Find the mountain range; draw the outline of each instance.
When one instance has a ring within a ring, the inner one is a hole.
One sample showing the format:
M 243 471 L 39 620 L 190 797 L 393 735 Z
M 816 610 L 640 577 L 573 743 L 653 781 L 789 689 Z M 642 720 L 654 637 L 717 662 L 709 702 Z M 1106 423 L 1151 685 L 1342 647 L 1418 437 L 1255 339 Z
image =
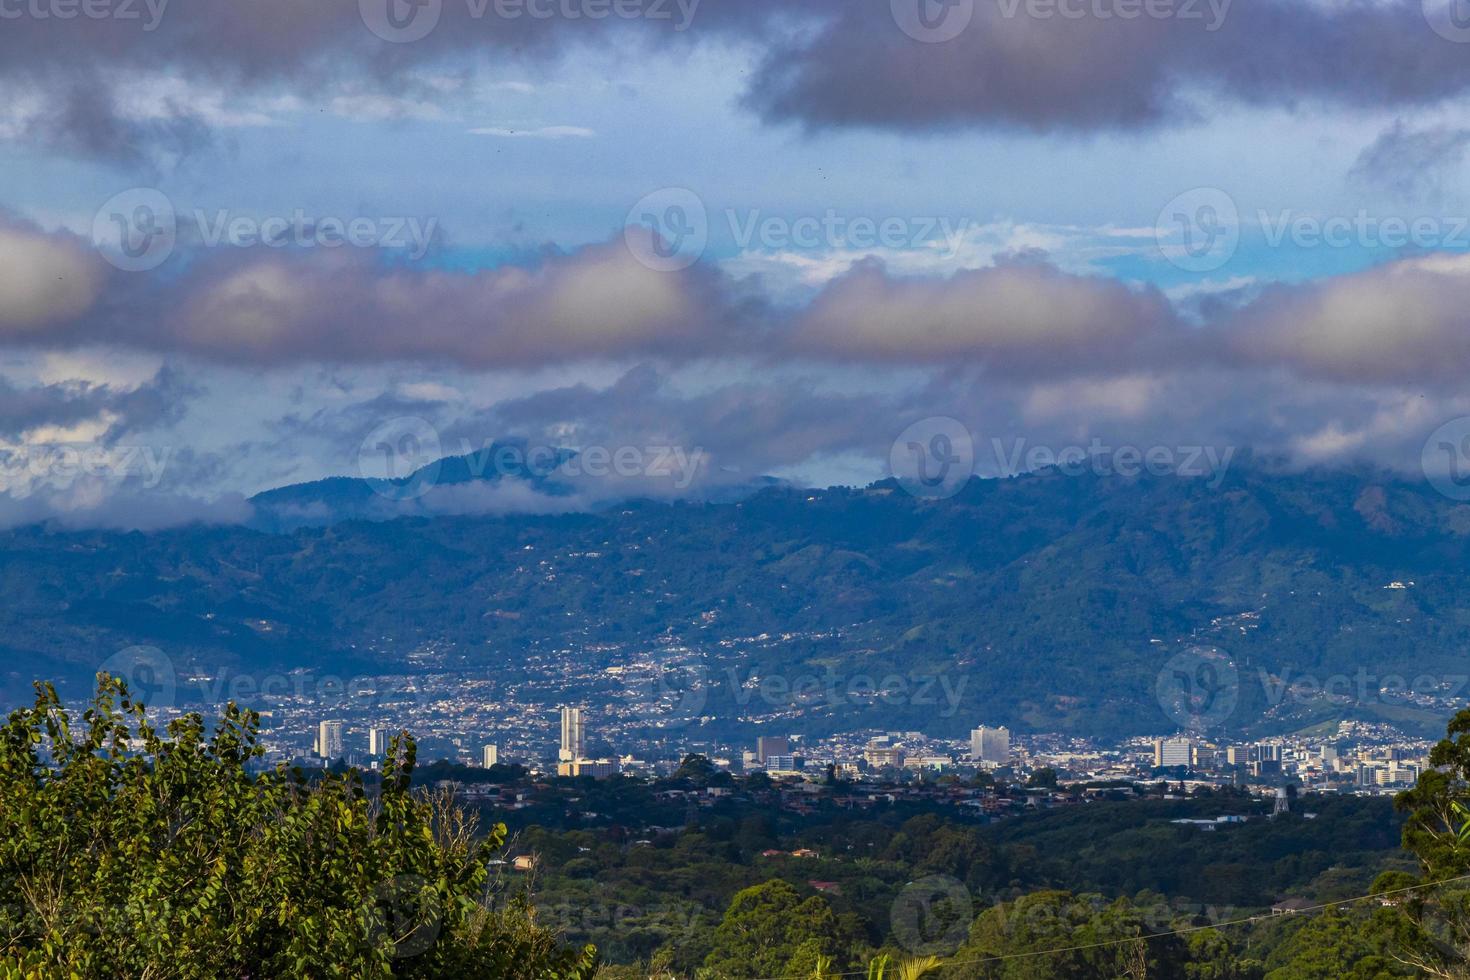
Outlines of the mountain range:
M 1442 497 L 1425 483 L 1378 471 L 1277 472 L 1245 461 L 1219 482 L 1170 476 L 1074 476 L 1050 470 L 1004 480 L 973 480 L 951 500 L 918 500 L 889 480 L 863 488 L 763 487 L 738 500 L 671 503 L 632 499 L 591 512 L 393 518 L 380 487 L 348 478 L 279 489 L 258 498 L 255 526 L 197 526 L 146 534 L 22 527 L 1 533 L 0 700 L 20 704 L 37 677 L 83 686 L 108 655 L 135 644 L 153 645 L 194 670 L 412 671 L 428 647 L 459 670 L 515 673 L 532 654 L 583 656 L 590 674 L 609 666 L 598 659 L 679 649 L 703 651 L 706 675 L 746 678 L 902 678 L 959 693 L 958 710 L 946 713 L 915 698 L 873 698 L 794 712 L 796 731 L 878 727 L 957 735 L 982 722 L 1029 730 L 1116 736 L 1211 727 L 1244 731 L 1293 730 L 1352 717 L 1433 732 L 1470 675 L 1470 506 Z M 1173 703 L 1200 670 L 1229 679 L 1228 703 Z M 702 711 L 734 726 L 746 694 L 732 684 L 714 686 Z M 463 460 L 445 460 L 435 490 L 475 483 Z M 563 491 L 548 480 L 536 490 L 550 498 Z

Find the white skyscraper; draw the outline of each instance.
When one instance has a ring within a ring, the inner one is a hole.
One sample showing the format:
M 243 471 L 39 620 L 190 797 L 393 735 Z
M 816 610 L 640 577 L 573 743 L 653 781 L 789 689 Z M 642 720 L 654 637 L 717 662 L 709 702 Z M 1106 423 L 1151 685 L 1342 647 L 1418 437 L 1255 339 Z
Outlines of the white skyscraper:
M 387 728 L 373 727 L 368 729 L 368 747 L 369 755 L 374 758 L 381 758 L 386 756 L 391 738 L 393 733 Z
M 994 728 L 982 726 L 971 731 L 971 758 L 976 761 L 998 764 L 1004 764 L 1010 760 L 1010 733 L 1006 727 Z
M 494 766 L 498 763 L 498 745 L 494 744 L 488 744 L 483 746 L 482 751 L 482 768 L 488 769 Z
M 1191 740 L 1182 738 L 1154 740 L 1154 766 L 1159 767 L 1189 766 L 1197 764 L 1197 748 Z
M 326 720 L 319 723 L 318 735 L 316 745 L 318 756 L 324 759 L 333 760 L 343 757 L 343 731 L 344 723 L 339 720 Z
M 561 735 L 559 761 L 576 761 L 585 758 L 585 736 L 581 708 L 562 706 L 561 711 Z

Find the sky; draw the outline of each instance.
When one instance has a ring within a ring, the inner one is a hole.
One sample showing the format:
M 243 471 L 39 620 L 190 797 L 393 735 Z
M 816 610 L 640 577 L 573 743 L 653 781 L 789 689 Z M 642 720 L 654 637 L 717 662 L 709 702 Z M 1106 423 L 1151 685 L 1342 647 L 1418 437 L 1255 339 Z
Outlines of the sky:
M 246 521 L 253 492 L 330 475 L 403 475 L 412 465 L 512 438 L 627 462 L 578 472 L 578 507 L 633 494 L 709 496 L 771 476 L 814 487 L 910 476 L 938 496 L 930 469 L 990 476 L 1123 449 L 1189 476 L 1196 460 L 1394 468 L 1459 495 L 1470 446 L 1470 192 L 1470 11 L 1458 0 L 679 0 L 0 0 L 0 526 L 47 520 L 78 527 L 153 528 L 200 520 Z M 456 501 L 458 512 L 564 508 L 527 490 Z

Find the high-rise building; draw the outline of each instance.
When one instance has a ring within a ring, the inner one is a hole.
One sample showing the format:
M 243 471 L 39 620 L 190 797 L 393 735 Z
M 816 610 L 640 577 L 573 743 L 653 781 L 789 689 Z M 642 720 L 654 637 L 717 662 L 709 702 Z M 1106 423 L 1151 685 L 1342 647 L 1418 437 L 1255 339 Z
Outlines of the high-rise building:
M 585 758 L 585 732 L 580 708 L 563 706 L 561 710 L 561 735 L 559 755 L 559 761 L 576 761 Z
M 381 727 L 371 727 L 368 731 L 368 751 L 370 756 L 374 758 L 382 758 L 386 756 L 391 739 L 393 733 L 389 729 Z
M 762 764 L 766 764 L 771 755 L 785 755 L 790 754 L 789 738 L 783 736 L 759 736 L 756 742 L 756 760 Z
M 494 744 L 485 744 L 482 749 L 482 767 L 488 769 L 498 764 L 498 745 Z
M 971 758 L 976 761 L 998 764 L 1007 763 L 1010 759 L 1010 734 L 1008 729 L 1004 727 L 994 728 L 983 726 L 971 731 Z
M 1154 766 L 1159 767 L 1188 766 L 1196 765 L 1196 751 L 1194 743 L 1190 739 L 1157 739 L 1154 744 Z
M 343 733 L 344 723 L 339 720 L 324 720 L 319 723 L 316 744 L 317 755 L 323 759 L 334 760 L 343 757 Z
M 767 771 L 773 773 L 800 773 L 804 767 L 804 760 L 800 756 L 784 753 L 767 755 L 765 763 Z

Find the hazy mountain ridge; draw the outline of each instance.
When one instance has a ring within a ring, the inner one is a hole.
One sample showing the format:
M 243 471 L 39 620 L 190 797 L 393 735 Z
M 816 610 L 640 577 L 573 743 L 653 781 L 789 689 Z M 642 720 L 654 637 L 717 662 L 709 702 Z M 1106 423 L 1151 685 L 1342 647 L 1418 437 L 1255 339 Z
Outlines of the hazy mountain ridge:
M 962 731 L 977 720 L 1087 732 L 1160 731 L 1173 726 L 1153 696 L 1162 663 L 1190 642 L 1214 644 L 1236 659 L 1242 680 L 1236 724 L 1273 712 L 1273 725 L 1323 717 L 1323 704 L 1271 704 L 1270 678 L 1369 671 L 1372 676 L 1470 673 L 1470 507 L 1439 497 L 1429 486 L 1375 473 L 1272 474 L 1239 466 L 1218 489 L 1196 479 L 1068 477 L 1052 472 L 1001 481 L 975 481 L 952 501 L 920 502 L 888 483 L 859 490 L 770 489 L 735 503 L 666 505 L 638 501 L 595 514 L 355 521 L 272 534 L 245 528 L 202 527 L 148 535 L 20 529 L 0 535 L 7 701 L 23 699 L 32 676 L 83 678 L 119 647 L 156 644 L 180 663 L 254 670 L 306 665 L 340 672 L 401 669 L 407 653 L 428 639 L 454 648 L 464 669 L 514 671 L 526 651 L 614 641 L 640 650 L 671 642 L 714 651 L 710 671 L 938 676 L 964 686 L 961 712 L 940 719 L 932 707 L 901 705 L 874 709 L 873 724 Z M 811 713 L 810 725 L 858 725 L 851 710 Z M 801 634 L 777 650 L 741 642 L 759 633 Z M 730 709 L 729 691 L 715 691 L 708 710 Z

